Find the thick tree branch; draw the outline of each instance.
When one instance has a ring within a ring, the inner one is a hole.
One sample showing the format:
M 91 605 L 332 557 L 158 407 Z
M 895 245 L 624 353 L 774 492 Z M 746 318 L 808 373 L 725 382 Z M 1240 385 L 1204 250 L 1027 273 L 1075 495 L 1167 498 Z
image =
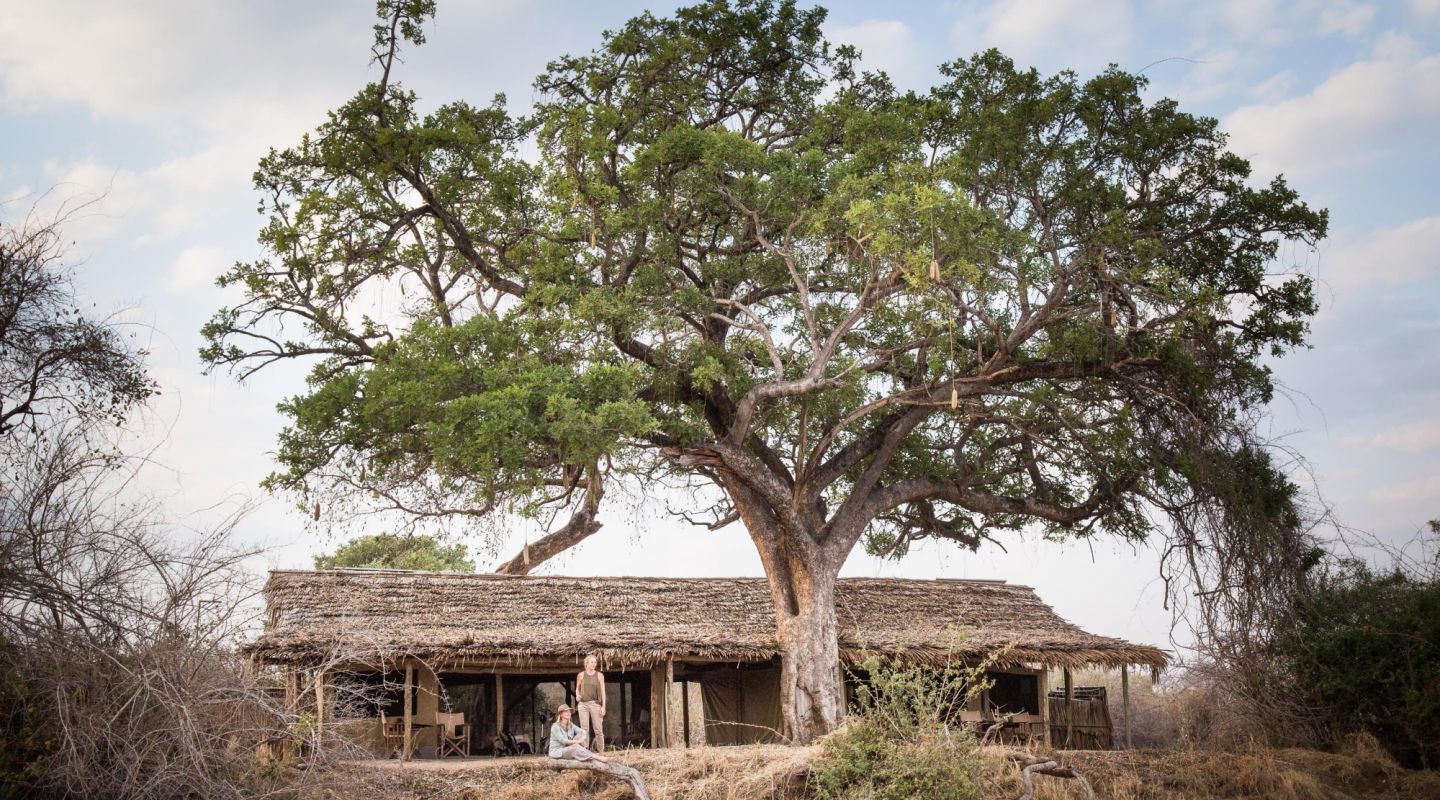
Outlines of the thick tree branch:
M 1064 526 L 1073 526 L 1096 514 L 1115 501 L 1123 486 L 1118 484 L 1103 484 L 1096 487 L 1085 501 L 1074 505 L 1063 505 L 1034 496 L 1018 497 L 979 491 L 956 482 L 944 482 L 921 478 L 900 481 L 879 489 L 872 494 L 864 508 L 864 513 L 870 520 L 879 514 L 905 504 L 922 500 L 939 500 L 951 503 L 973 512 L 989 515 L 1020 515 L 1048 521 Z
M 561 528 L 546 535 L 534 543 L 525 545 L 519 554 L 498 566 L 495 570 L 496 574 L 525 575 L 541 563 L 573 547 L 600 529 L 603 525 L 597 518 L 599 504 L 603 494 L 603 479 L 595 475 L 587 482 L 585 490 L 586 494 L 581 506 Z

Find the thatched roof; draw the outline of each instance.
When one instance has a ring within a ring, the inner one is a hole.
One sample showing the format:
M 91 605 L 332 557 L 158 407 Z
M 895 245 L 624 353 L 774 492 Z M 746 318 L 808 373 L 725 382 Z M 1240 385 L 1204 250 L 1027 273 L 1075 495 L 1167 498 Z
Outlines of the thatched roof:
M 266 586 L 270 624 L 265 634 L 245 648 L 256 658 L 279 663 L 348 655 L 388 658 L 403 655 L 435 660 L 531 662 L 576 659 L 595 651 L 609 664 L 647 665 L 669 657 L 734 661 L 769 659 L 778 653 L 771 596 L 764 578 L 675 578 L 516 576 L 376 570 L 273 571 Z M 1071 666 L 1165 665 L 1168 656 L 1160 649 L 1087 633 L 1056 615 L 1030 588 L 995 581 L 841 578 L 836 593 L 840 644 L 843 656 L 853 659 L 862 649 L 928 661 L 945 659 L 953 652 L 972 657 L 1009 647 L 1007 662 Z

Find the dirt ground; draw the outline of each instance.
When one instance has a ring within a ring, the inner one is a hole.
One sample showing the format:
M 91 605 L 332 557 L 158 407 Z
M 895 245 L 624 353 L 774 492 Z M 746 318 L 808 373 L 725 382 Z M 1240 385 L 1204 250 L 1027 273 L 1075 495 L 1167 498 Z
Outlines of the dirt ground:
M 1440 773 L 1402 770 L 1379 751 L 1363 748 L 1337 754 L 1306 750 L 1263 750 L 1231 752 L 1173 750 L 1071 751 L 1052 755 L 1089 779 L 1098 797 L 1114 800 L 1199 800 L 1213 798 L 1281 800 L 1440 800 Z M 582 797 L 586 800 L 626 800 L 632 796 L 624 782 L 595 774 L 546 770 L 544 757 L 500 759 L 389 761 L 364 761 L 339 764 L 307 792 L 307 800 L 547 800 Z M 654 800 L 809 800 L 805 779 L 814 749 L 779 746 L 748 746 L 627 751 L 616 759 L 641 771 Z M 980 786 L 987 800 L 1015 800 L 1023 791 L 1019 769 L 998 750 L 988 751 Z M 1084 796 L 1076 781 L 1037 776 L 1035 800 L 1068 800 Z

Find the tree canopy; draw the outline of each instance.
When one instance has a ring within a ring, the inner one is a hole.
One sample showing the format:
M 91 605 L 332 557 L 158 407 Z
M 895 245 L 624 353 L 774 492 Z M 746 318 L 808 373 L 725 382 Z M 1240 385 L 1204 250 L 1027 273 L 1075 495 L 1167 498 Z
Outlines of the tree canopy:
M 1149 535 L 1164 515 L 1194 544 L 1216 517 L 1285 506 L 1289 495 L 1234 491 L 1251 480 L 1285 482 L 1253 439 L 1251 421 L 1274 391 L 1266 360 L 1302 345 L 1314 304 L 1311 280 L 1277 260 L 1283 244 L 1314 245 L 1327 226 L 1280 178 L 1258 183 L 1213 120 L 1182 112 L 1172 100 L 1146 100 L 1144 78 L 1113 67 L 1094 77 L 1038 74 L 992 50 L 943 65 L 944 82 L 926 92 L 898 92 L 883 73 L 858 70 L 856 50 L 823 40 L 824 10 L 765 0 L 711 0 L 664 17 L 639 15 L 586 55 L 558 57 L 535 82 L 539 100 L 530 116 L 457 100 L 424 115 L 392 73 L 399 45 L 421 42 L 430 2 L 383 2 L 375 52 L 381 75 L 296 146 L 272 152 L 258 168 L 264 254 L 221 278 L 245 298 L 206 326 L 206 360 L 245 375 L 283 358 L 315 358 L 307 391 L 285 402 L 279 470 L 268 484 L 343 515 L 356 506 L 393 508 L 418 521 L 571 508 L 566 545 L 592 532 L 602 491 L 613 480 L 712 486 L 713 508 L 685 516 L 713 527 L 742 521 L 770 578 L 785 666 L 786 730 L 798 741 L 829 727 L 839 713 L 834 671 L 833 577 L 858 542 L 895 557 L 926 536 L 971 546 L 1030 526 L 1052 537 Z M 384 288 L 404 299 L 381 310 L 365 305 Z
M 383 533 L 358 537 L 339 545 L 333 553 L 314 556 L 315 569 L 362 568 L 387 568 L 432 571 L 453 571 L 473 573 L 476 565 L 467 556 L 467 547 L 462 544 L 444 544 L 427 535 L 408 536 Z

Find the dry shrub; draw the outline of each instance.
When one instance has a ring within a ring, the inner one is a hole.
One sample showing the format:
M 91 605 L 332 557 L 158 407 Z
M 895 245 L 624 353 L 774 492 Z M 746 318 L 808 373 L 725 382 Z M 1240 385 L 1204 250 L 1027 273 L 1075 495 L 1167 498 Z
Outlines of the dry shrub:
M 1134 736 L 1134 746 L 1157 748 L 1243 748 L 1267 734 L 1263 720 L 1258 720 L 1256 710 L 1243 698 L 1198 674 L 1176 671 L 1166 681 L 1139 696 L 1132 692 L 1132 701 L 1137 728 L 1143 735 Z M 1112 699 L 1112 709 L 1119 703 Z
M 161 502 L 137 489 L 147 459 L 125 430 L 157 388 L 144 369 L 145 352 L 120 316 L 95 317 L 78 300 L 64 257 L 63 214 L 48 223 L 31 214 L 16 224 L 0 217 L 0 794 L 23 797 L 139 799 L 256 797 L 277 790 L 288 776 L 254 760 L 257 742 L 286 734 L 286 721 L 231 647 L 250 617 L 246 607 L 255 593 L 245 551 L 231 547 L 229 533 L 243 516 L 244 508 L 196 531 L 166 515 Z
M 110 429 L 80 420 L 20 439 L 0 438 L 0 454 L 10 471 L 0 496 L 0 671 L 6 678 L 0 697 L 0 744 L 5 792 L 22 796 L 157 800 L 181 797 L 242 798 L 283 791 L 292 774 L 255 756 L 262 742 L 286 740 L 292 722 L 233 648 L 255 612 L 255 578 L 245 562 L 254 554 L 230 545 L 231 531 L 245 513 L 241 507 L 206 531 L 187 531 L 189 542 L 177 542 L 176 525 L 158 504 L 134 490 L 135 473 L 145 462 L 125 455 Z
M 1245 749 L 1258 742 L 1270 743 L 1275 740 L 1274 723 L 1244 695 L 1235 691 L 1229 675 L 1219 676 L 1215 668 L 1204 664 L 1180 666 L 1167 672 L 1157 682 L 1148 671 L 1130 674 L 1130 717 L 1132 741 L 1135 748 L 1186 748 Z M 1074 677 L 1078 686 L 1105 686 L 1116 746 L 1124 746 L 1123 697 L 1119 672 L 1093 669 L 1080 672 Z

